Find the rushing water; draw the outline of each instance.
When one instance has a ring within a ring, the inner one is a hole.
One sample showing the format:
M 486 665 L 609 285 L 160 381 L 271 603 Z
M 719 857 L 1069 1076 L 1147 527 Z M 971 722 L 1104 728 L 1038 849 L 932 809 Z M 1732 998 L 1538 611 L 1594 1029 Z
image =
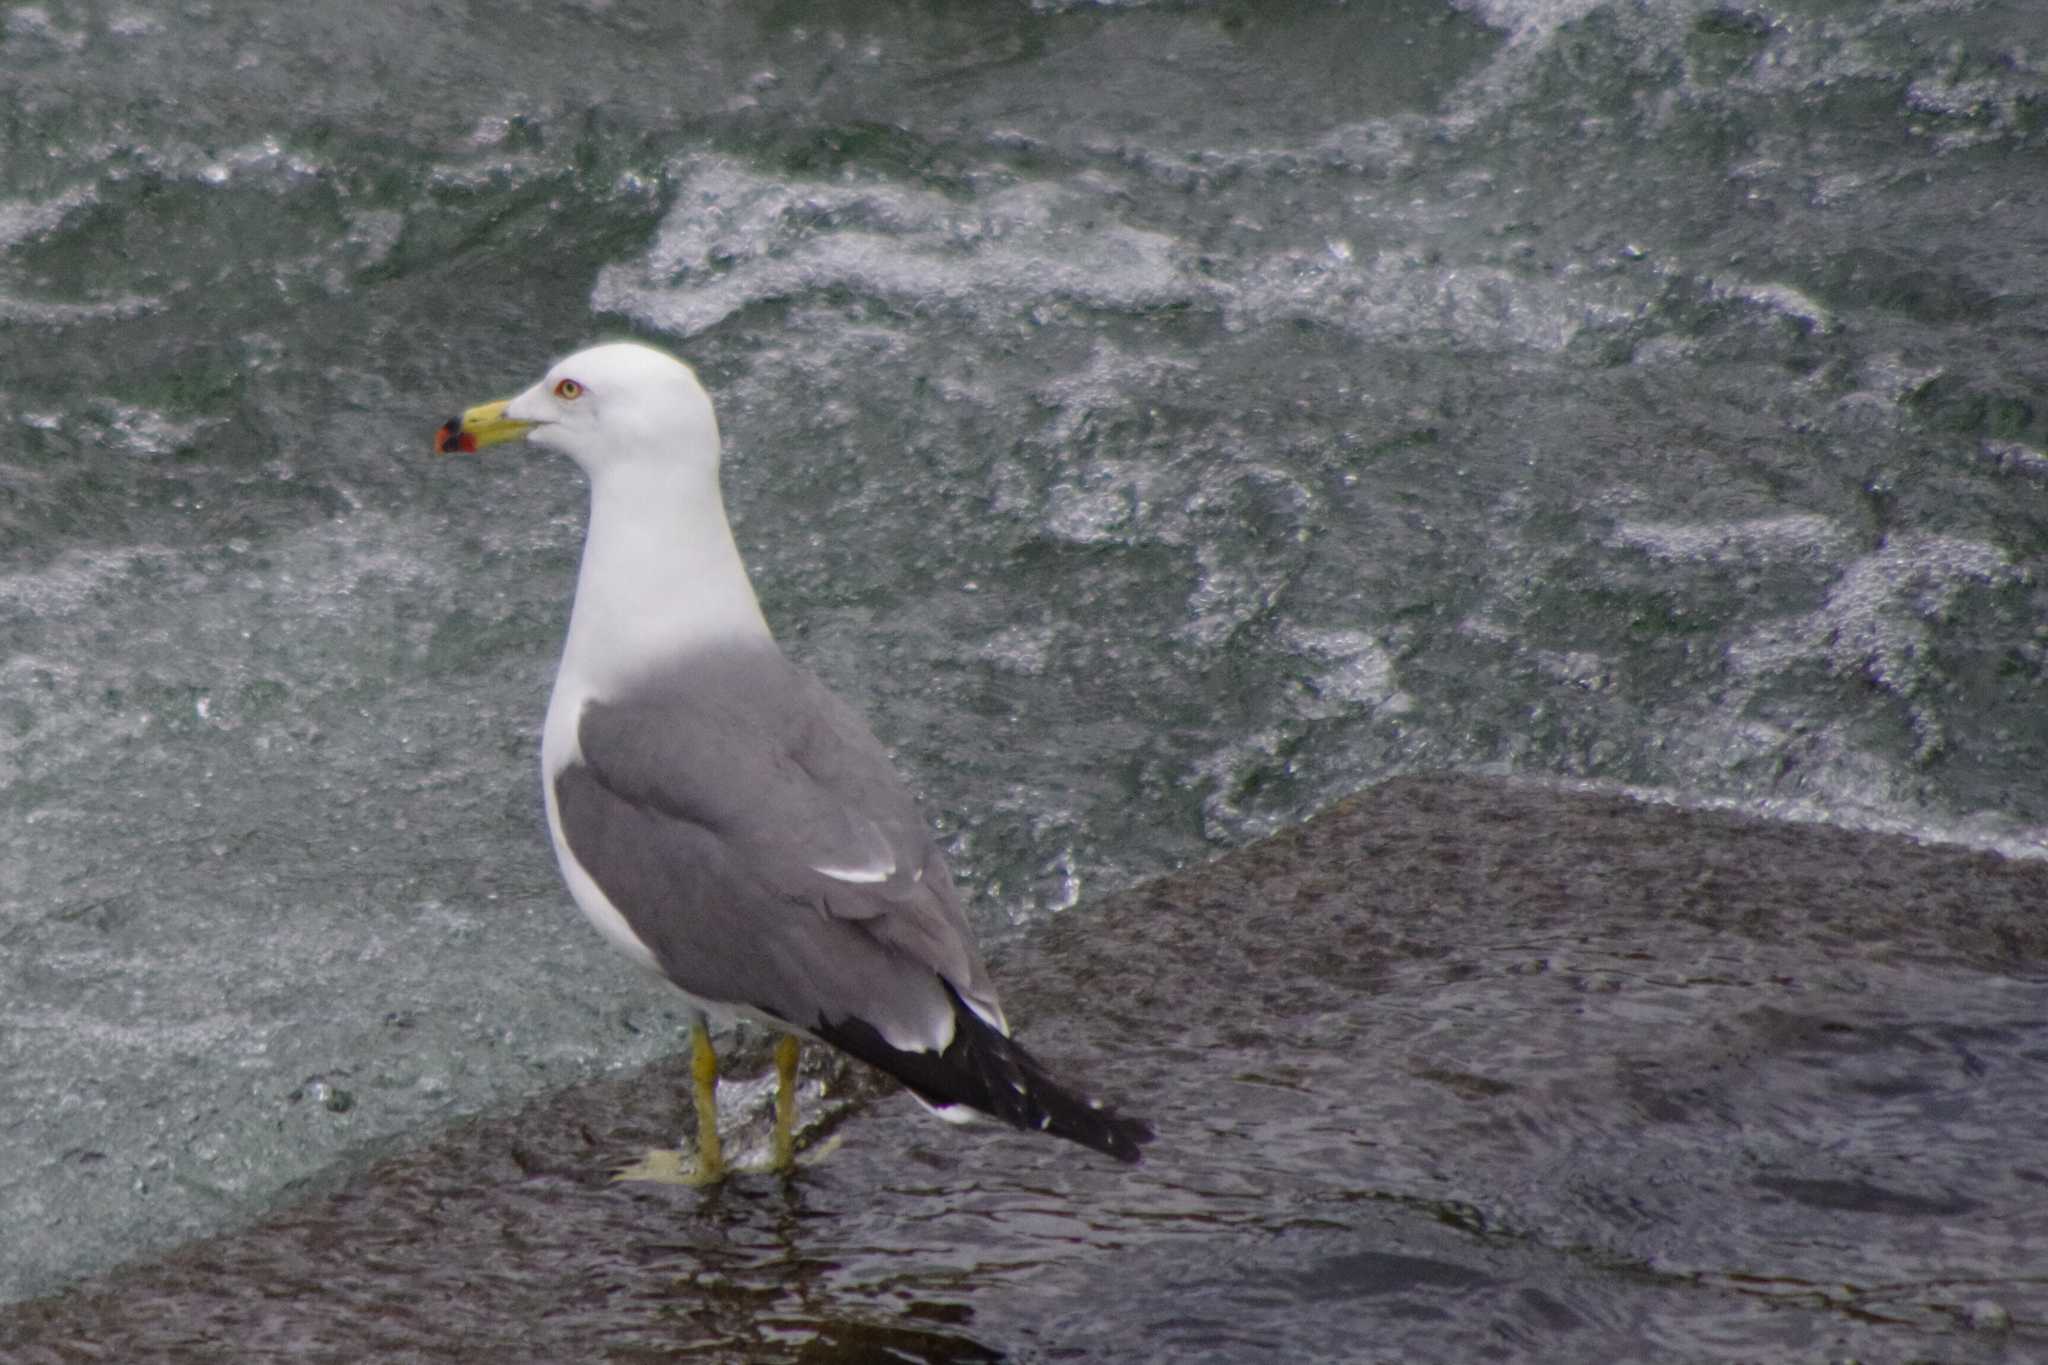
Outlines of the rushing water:
M 2 1291 L 17 1296 L 270 1207 L 282 1189 L 469 1115 L 673 1051 L 671 1002 L 621 969 L 568 908 L 537 830 L 536 739 L 579 542 L 583 490 L 568 463 L 513 447 L 467 463 L 428 459 L 431 428 L 453 408 L 523 386 L 555 355 L 600 335 L 658 339 L 696 363 L 721 409 L 732 511 L 771 622 L 879 728 L 923 791 L 991 939 L 1291 824 L 1357 788 L 1403 771 L 1514 775 L 2037 856 L 2048 811 L 2042 564 L 2048 516 L 2048 13 L 2029 0 L 1102 5 L 70 4 L 9 5 L 0 34 L 0 953 Z

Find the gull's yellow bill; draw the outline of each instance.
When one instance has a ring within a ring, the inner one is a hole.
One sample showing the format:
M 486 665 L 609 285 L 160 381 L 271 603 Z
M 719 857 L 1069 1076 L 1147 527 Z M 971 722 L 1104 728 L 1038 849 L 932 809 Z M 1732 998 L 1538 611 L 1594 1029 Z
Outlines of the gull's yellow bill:
M 510 399 L 472 407 L 456 418 L 451 418 L 440 427 L 433 442 L 436 454 L 472 453 L 488 446 L 523 438 L 537 423 L 507 418 L 504 414 Z

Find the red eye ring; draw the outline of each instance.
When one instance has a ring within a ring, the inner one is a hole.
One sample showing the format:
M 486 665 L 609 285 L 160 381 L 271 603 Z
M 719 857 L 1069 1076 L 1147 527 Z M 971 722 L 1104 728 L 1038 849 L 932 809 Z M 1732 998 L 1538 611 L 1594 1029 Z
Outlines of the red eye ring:
M 556 397 L 565 401 L 573 401 L 581 396 L 584 390 L 582 385 L 574 379 L 564 378 L 554 386 L 553 392 Z

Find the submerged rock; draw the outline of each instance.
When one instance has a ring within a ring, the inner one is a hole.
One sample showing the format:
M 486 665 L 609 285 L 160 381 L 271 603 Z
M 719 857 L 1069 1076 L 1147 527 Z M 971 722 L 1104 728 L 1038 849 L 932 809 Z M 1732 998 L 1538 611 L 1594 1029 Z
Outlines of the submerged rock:
M 249 1227 L 0 1313 L 0 1347 L 10 1360 L 66 1360 L 85 1347 L 125 1361 L 210 1353 L 554 1360 L 652 1351 L 803 1360 L 966 1360 L 1073 1353 L 1103 1359 L 1711 1359 L 1926 1356 L 1986 1361 L 2047 1347 L 2048 1302 L 2024 1255 L 2045 1236 L 2036 1135 L 2048 1128 L 2048 1088 L 2037 1060 L 2048 1041 L 2048 865 L 1905 841 L 1474 779 L 1404 779 L 1384 783 L 1260 844 L 1064 915 L 996 964 L 1024 1038 L 1154 1121 L 1162 1136 L 1135 1170 L 1020 1134 L 937 1125 L 867 1076 L 813 1055 L 812 1142 L 838 1145 L 792 1182 L 746 1175 L 715 1191 L 611 1182 L 612 1168 L 678 1136 L 688 1107 L 681 1059 L 460 1126 Z

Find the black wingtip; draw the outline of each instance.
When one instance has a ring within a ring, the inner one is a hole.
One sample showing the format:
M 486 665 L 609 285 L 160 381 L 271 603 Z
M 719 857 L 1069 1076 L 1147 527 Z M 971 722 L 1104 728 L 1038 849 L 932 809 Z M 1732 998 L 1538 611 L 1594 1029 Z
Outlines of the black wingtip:
M 976 1042 L 992 1045 L 1008 1056 L 996 1065 L 1024 1076 L 1025 1082 L 1015 1113 L 996 1108 L 995 1115 L 1018 1127 L 1043 1131 L 1088 1147 L 1128 1164 L 1140 1163 L 1143 1147 L 1157 1137 L 1148 1121 L 1120 1113 L 1101 1100 L 1079 1095 L 1051 1077 L 1027 1051 L 1010 1039 L 990 1028 L 986 1038 Z
M 1072 1135 L 1073 1139 L 1126 1163 L 1135 1165 L 1142 1161 L 1142 1148 L 1156 1139 L 1156 1133 L 1147 1121 L 1103 1108 L 1096 1110 L 1095 1117 L 1099 1125 L 1093 1135 L 1078 1133 Z
M 1157 1136 L 1149 1123 L 1079 1094 L 1054 1079 L 1022 1046 L 993 1027 L 967 1006 L 947 984 L 955 1011 L 954 1039 L 943 1052 L 900 1050 L 890 1046 L 873 1027 L 857 1019 L 818 1024 L 812 1031 L 817 1037 L 895 1076 L 924 1101 L 939 1108 L 963 1105 L 1026 1131 L 1044 1132 L 1082 1145 L 1129 1164 L 1141 1162 L 1143 1147 Z

